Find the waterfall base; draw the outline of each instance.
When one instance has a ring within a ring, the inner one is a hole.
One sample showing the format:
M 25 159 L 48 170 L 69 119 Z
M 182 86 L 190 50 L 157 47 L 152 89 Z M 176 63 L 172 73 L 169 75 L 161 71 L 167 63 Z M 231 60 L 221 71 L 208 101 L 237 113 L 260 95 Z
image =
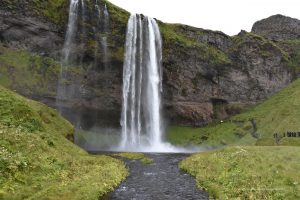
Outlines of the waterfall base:
M 202 148 L 198 146 L 191 146 L 185 147 L 175 146 L 167 142 L 163 142 L 155 145 L 151 145 L 146 143 L 142 143 L 138 145 L 131 145 L 121 146 L 121 134 L 120 130 L 111 128 L 93 128 L 87 131 L 80 129 L 76 130 L 75 135 L 75 143 L 84 149 L 90 152 L 98 152 L 102 151 L 115 152 L 140 152 L 163 153 L 190 153 L 202 151 L 206 151 L 208 148 Z

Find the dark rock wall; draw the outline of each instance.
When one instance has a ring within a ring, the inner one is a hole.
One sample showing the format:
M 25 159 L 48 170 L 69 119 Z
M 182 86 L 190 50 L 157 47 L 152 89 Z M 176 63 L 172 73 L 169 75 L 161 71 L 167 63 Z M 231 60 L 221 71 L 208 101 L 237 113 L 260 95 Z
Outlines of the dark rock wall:
M 58 58 L 64 41 L 64 34 L 62 29 L 52 23 L 35 18 L 37 17 L 32 17 L 24 15 L 15 14 L 0 9 L 0 38 L 2 42 L 6 43 L 6 45 L 13 48 L 28 49 L 33 52 L 36 52 L 43 55 L 47 54 Z
M 291 56 L 295 53 L 293 48 L 289 49 L 289 44 L 274 43 L 272 40 L 298 39 L 299 32 L 299 21 L 286 17 L 282 23 L 282 17 L 276 16 L 256 23 L 253 28 L 253 33 L 248 33 L 243 31 L 236 36 L 230 37 L 223 33 L 180 25 L 159 23 L 163 39 L 163 83 L 164 89 L 163 98 L 165 117 L 171 123 L 186 125 L 202 126 L 216 119 L 222 119 L 239 112 L 240 105 L 254 104 L 267 98 L 294 80 L 297 75 L 296 69 L 300 65 L 294 60 L 291 68 Z M 110 31 L 108 38 L 110 56 L 109 71 L 104 71 L 104 64 L 101 60 L 102 54 L 100 50 L 95 54 L 94 48 L 99 46 L 96 42 L 97 38 L 93 30 L 96 23 L 93 14 L 93 2 L 89 0 L 86 15 L 88 20 L 78 22 L 79 30 L 76 39 L 77 46 L 74 50 L 74 70 L 70 72 L 70 83 L 80 81 L 79 98 L 75 98 L 65 103 L 65 108 L 70 114 L 70 119 L 76 121 L 79 117 L 83 121 L 82 125 L 88 128 L 97 124 L 103 126 L 119 126 L 121 107 L 122 69 L 127 19 L 130 14 L 108 3 L 110 15 Z M 59 61 L 67 21 L 65 16 L 51 18 L 34 13 L 26 14 L 13 12 L 14 8 L 7 8 L 7 4 L 2 2 L 0 9 L 0 40 L 7 48 L 18 49 L 24 49 L 42 56 L 48 56 Z M 27 96 L 41 100 L 55 107 L 56 82 L 51 79 L 48 84 L 53 85 L 52 90 L 46 95 L 33 88 L 29 94 L 22 86 L 12 87 Z M 292 33 L 278 29 L 281 23 L 288 24 L 293 28 Z M 66 5 L 62 4 L 61 9 L 65 11 Z M 84 27 L 85 35 L 81 34 Z M 60 19 L 59 23 L 54 19 Z M 263 25 L 267 21 L 268 26 Z

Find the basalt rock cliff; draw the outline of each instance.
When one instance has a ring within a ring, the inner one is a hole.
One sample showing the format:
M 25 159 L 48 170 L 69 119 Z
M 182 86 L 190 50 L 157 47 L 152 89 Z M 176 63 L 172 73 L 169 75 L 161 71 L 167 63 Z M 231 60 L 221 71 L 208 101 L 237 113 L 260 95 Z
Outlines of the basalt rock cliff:
M 229 116 L 240 112 L 246 106 L 257 103 L 269 97 L 293 81 L 299 75 L 300 55 L 300 21 L 279 14 L 255 23 L 251 32 L 242 31 L 235 36 L 229 36 L 221 32 L 212 31 L 179 24 L 167 24 L 159 21 L 160 30 L 163 40 L 163 99 L 165 119 L 171 123 L 186 125 L 203 126 L 217 119 L 223 119 Z M 18 1 L 2 0 L 0 4 L 0 84 L 11 88 L 28 97 L 36 99 L 55 107 L 57 85 L 60 69 L 61 50 L 63 45 L 68 18 L 68 0 L 60 0 Z M 110 16 L 109 32 L 103 33 L 96 16 L 95 1 L 91 0 L 85 0 L 85 9 L 79 8 L 76 38 L 76 48 L 72 48 L 72 64 L 69 68 L 69 76 L 65 84 L 74 90 L 76 94 L 63 104 L 69 119 L 74 122 L 80 119 L 85 129 L 96 125 L 103 126 L 119 126 L 122 97 L 122 72 L 126 27 L 129 13 L 106 1 L 100 1 L 100 10 L 106 2 Z M 103 52 L 100 47 L 99 36 L 104 34 L 108 37 L 108 44 L 109 60 L 103 61 Z

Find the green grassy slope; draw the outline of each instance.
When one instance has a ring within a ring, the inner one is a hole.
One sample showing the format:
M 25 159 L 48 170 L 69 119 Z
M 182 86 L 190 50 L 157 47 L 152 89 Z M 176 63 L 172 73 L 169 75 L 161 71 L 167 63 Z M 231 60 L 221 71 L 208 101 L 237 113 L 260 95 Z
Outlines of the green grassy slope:
M 232 144 L 248 144 L 274 145 L 273 134 L 276 133 L 282 133 L 288 131 L 300 131 L 300 79 L 298 79 L 284 89 L 268 99 L 268 100 L 241 114 L 232 117 L 222 123 L 214 124 L 204 128 L 178 127 L 172 127 L 169 129 L 167 139 L 174 144 L 192 144 L 211 145 L 216 146 Z M 300 145 L 299 138 L 284 138 L 279 142 L 283 145 Z M 255 131 L 250 120 L 253 119 L 255 120 L 258 129 Z M 258 141 L 250 134 L 253 133 L 258 137 Z
M 199 187 L 206 189 L 211 197 L 218 199 L 274 199 L 300 199 L 300 147 L 261 147 L 254 146 L 250 147 L 232 147 L 217 151 L 201 153 L 196 154 L 179 163 L 181 168 L 195 176 Z
M 24 94 L 30 95 L 35 91 L 35 95 L 39 95 L 54 96 L 55 94 L 57 78 L 60 72 L 60 64 L 53 59 L 52 58 L 40 56 L 36 54 L 31 53 L 27 50 L 15 49 L 4 47 L 0 42 L 0 84 L 6 87 L 20 91 Z
M 26 99 L 0 86 L 0 133 L 1 137 L 0 142 L 0 199 L 96 199 L 111 190 L 121 182 L 128 173 L 122 162 L 107 156 L 91 156 L 76 146 L 65 137 L 72 138 L 73 128 L 71 124 L 65 120 L 55 111 L 40 103 Z

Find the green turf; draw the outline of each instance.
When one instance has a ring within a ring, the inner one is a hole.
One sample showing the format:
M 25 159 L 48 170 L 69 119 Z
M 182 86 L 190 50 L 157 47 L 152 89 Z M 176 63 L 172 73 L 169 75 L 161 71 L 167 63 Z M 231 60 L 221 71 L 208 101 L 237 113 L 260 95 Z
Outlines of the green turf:
M 143 164 L 150 164 L 154 162 L 154 160 L 148 157 L 143 153 L 137 152 L 123 152 L 121 153 L 117 153 L 112 155 L 114 156 L 121 157 L 134 160 L 138 160 Z
M 273 200 L 300 199 L 300 147 L 260 147 L 256 146 L 248 147 L 229 147 L 222 150 L 195 154 L 180 163 L 180 168 L 192 174 L 196 178 L 198 186 L 207 190 L 211 198 L 220 199 L 258 199 L 262 200 L 267 199 Z
M 66 138 L 72 138 L 73 128 L 71 124 L 65 120 L 54 110 L 40 103 L 29 100 L 10 91 L 0 86 L 0 133 L 1 137 L 0 142 L 0 199 L 97 199 L 117 186 L 127 175 L 127 170 L 122 162 L 108 156 L 92 156 L 79 148 Z

